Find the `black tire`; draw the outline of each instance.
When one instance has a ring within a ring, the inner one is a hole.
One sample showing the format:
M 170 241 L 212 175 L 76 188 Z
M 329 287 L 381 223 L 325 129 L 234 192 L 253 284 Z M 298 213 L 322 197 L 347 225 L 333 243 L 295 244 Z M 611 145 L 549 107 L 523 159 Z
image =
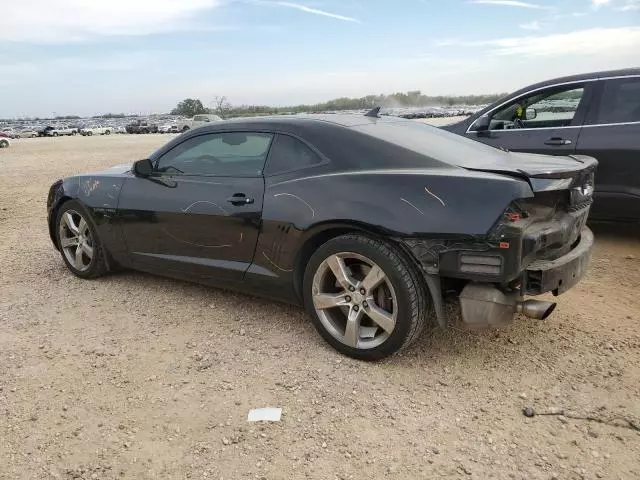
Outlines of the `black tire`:
M 3 139 L 1 140 L 0 141 L 0 148 L 8 148 L 9 146 L 9 142 Z
M 191 128 L 188 126 L 184 126 L 182 130 L 182 132 L 185 132 L 189 130 Z
M 58 132 L 53 132 L 52 136 L 57 137 L 58 136 Z
M 111 131 L 110 130 L 106 130 L 105 133 L 105 135 L 110 135 L 111 133 Z
M 430 298 L 424 281 L 419 271 L 398 247 L 388 242 L 359 234 L 349 234 L 332 239 L 321 246 L 308 261 L 303 280 L 303 297 L 305 307 L 310 316 L 317 331 L 331 346 L 343 354 L 356 359 L 370 361 L 379 360 L 405 349 L 420 336 L 428 320 Z M 350 252 L 368 257 L 381 268 L 393 287 L 397 297 L 397 315 L 394 329 L 383 343 L 372 348 L 362 349 L 346 345 L 332 335 L 325 327 L 319 317 L 313 304 L 312 293 L 312 286 L 314 275 L 326 258 L 341 252 Z
M 56 216 L 55 230 L 56 240 L 63 260 L 68 269 L 75 275 L 84 279 L 91 279 L 99 277 L 103 275 L 107 272 L 107 264 L 104 249 L 101 242 L 94 224 L 87 210 L 82 204 L 75 200 L 69 200 L 62 205 L 59 209 Z M 61 246 L 61 230 L 60 225 L 63 220 L 63 215 L 69 211 L 74 211 L 81 215 L 85 220 L 91 235 L 93 255 L 87 269 L 85 270 L 79 270 L 72 265 L 67 258 Z

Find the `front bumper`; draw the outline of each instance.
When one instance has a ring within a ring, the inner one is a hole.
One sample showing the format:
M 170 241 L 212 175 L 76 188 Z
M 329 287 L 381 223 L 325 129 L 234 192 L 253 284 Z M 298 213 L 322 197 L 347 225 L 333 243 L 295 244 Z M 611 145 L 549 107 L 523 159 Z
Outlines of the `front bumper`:
M 564 293 L 578 283 L 585 274 L 589 264 L 594 244 L 594 236 L 589 228 L 585 227 L 581 231 L 577 244 L 566 254 L 554 260 L 538 260 L 528 265 L 525 272 L 521 289 L 524 295 L 538 295 L 548 292 L 558 295 Z

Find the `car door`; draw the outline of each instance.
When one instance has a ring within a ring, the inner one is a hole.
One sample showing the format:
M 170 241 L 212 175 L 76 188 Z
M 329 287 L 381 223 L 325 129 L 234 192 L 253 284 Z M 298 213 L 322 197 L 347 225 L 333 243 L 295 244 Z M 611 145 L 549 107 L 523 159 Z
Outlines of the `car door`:
M 600 80 L 598 84 L 598 90 L 576 147 L 576 153 L 590 155 L 596 158 L 599 163 L 595 178 L 594 203 L 591 212 L 591 218 L 610 220 L 640 220 L 640 76 Z
M 466 135 L 473 139 L 493 146 L 506 148 L 513 151 L 558 155 L 565 155 L 574 153 L 576 145 L 593 90 L 592 82 L 580 82 L 564 85 L 547 87 L 529 92 L 500 106 L 488 113 L 489 119 L 488 129 L 482 131 L 475 128 L 478 121 L 470 126 Z
M 272 139 L 272 134 L 252 132 L 222 132 L 193 135 L 153 159 L 154 173 L 148 178 L 132 177 L 125 182 L 118 206 L 124 236 L 133 266 L 140 269 L 200 281 L 222 279 L 241 280 L 252 260 L 260 226 L 264 189 L 263 169 Z

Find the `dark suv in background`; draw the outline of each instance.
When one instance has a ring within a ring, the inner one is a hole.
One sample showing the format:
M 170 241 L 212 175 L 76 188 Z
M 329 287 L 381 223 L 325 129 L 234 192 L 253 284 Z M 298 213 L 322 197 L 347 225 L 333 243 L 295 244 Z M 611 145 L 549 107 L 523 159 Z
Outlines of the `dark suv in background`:
M 524 88 L 503 98 L 463 121 L 442 127 L 447 130 L 487 144 L 516 151 L 557 155 L 585 154 L 596 158 L 599 164 L 596 174 L 596 189 L 590 218 L 597 220 L 640 220 L 640 68 L 586 74 L 554 79 Z

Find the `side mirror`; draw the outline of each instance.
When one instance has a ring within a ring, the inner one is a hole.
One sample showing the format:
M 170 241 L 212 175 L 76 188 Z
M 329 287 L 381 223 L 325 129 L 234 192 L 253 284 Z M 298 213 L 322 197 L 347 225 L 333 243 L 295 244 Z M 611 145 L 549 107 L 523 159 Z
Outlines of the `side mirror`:
M 528 120 L 532 120 L 536 118 L 537 116 L 537 112 L 535 108 L 527 108 L 525 114 L 525 119 Z
M 141 177 L 146 177 L 150 176 L 153 172 L 153 165 L 149 159 L 142 159 L 134 162 L 133 167 L 133 172 L 136 176 Z
M 489 130 L 490 124 L 490 119 L 488 115 L 484 115 L 480 117 L 473 123 L 471 130 L 471 131 L 480 132 L 484 132 Z

